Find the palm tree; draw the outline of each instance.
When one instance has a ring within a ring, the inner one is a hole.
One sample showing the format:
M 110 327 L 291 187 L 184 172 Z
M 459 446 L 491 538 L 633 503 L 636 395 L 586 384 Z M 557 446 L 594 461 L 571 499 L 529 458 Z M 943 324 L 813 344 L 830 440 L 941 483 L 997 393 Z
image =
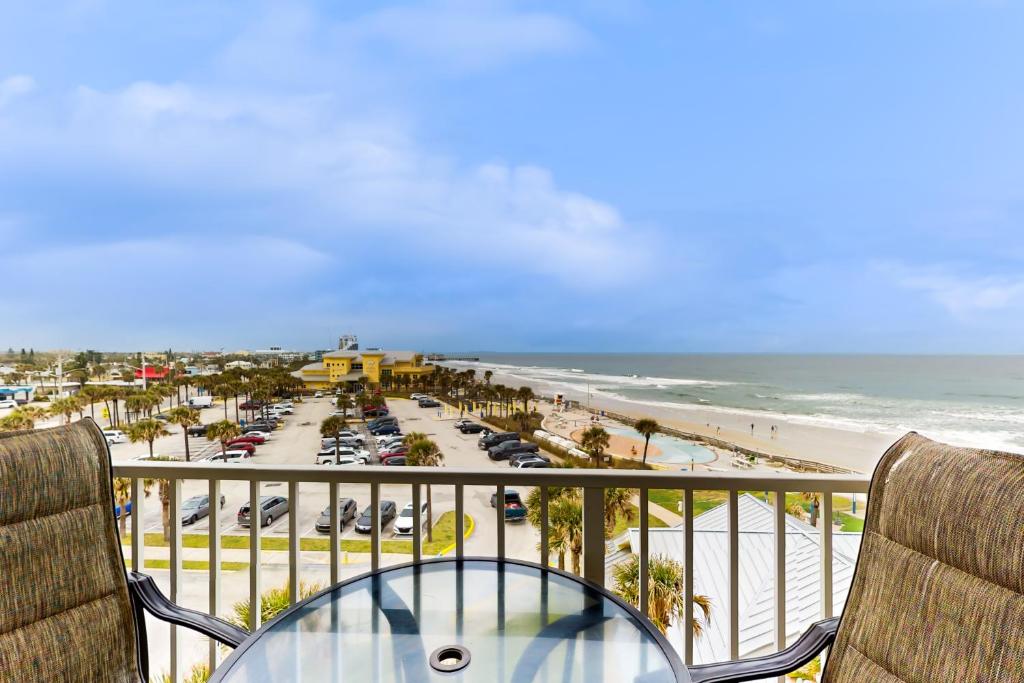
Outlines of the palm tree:
M 659 426 L 656 421 L 649 418 L 643 418 L 642 420 L 638 420 L 633 427 L 643 438 L 643 464 L 647 465 L 647 446 L 650 442 L 650 437 L 656 434 Z
M 50 408 L 52 414 L 57 415 L 62 415 L 66 425 L 70 423 L 72 414 L 78 410 L 79 402 L 74 396 L 67 396 L 58 398 L 52 401 Z
M 90 412 L 90 417 L 95 420 L 94 404 L 102 400 L 103 393 L 100 386 L 94 385 L 84 385 L 77 394 L 81 406 L 88 405 Z
M 634 512 L 634 507 L 631 500 L 636 493 L 635 489 L 616 487 L 605 489 L 604 497 L 605 529 L 606 537 L 610 536 L 616 525 L 617 521 L 620 517 L 625 517 L 627 521 L 632 519 Z M 644 510 L 639 512 L 644 515 Z
M 675 621 L 685 616 L 685 569 L 682 563 L 662 555 L 654 555 L 649 558 L 648 567 L 648 600 L 649 618 L 664 634 Z M 639 596 L 640 563 L 638 557 L 634 555 L 627 561 L 615 566 L 613 570 L 614 591 L 626 601 L 638 607 L 640 603 Z M 702 616 L 702 619 L 695 614 L 691 623 L 691 628 L 695 636 L 700 637 L 711 619 L 711 600 L 707 596 L 694 594 L 693 599 L 694 605 Z
M 338 461 L 340 445 L 340 432 L 347 427 L 347 423 L 343 417 L 336 415 L 332 415 L 323 420 L 320 427 L 320 433 L 322 437 L 334 437 L 335 455 L 335 465 Z
M 816 492 L 805 492 L 800 494 L 804 501 L 810 502 L 810 521 L 811 525 L 816 527 L 821 503 L 821 494 Z
M 168 415 L 171 422 L 182 427 L 185 446 L 185 456 L 186 462 L 190 462 L 190 450 L 188 438 L 188 428 L 192 426 L 200 424 L 200 411 L 185 405 L 180 405 L 170 410 Z
M 411 466 L 429 466 L 433 467 L 440 466 L 445 458 L 436 443 L 424 436 L 410 443 L 406 457 L 407 464 Z M 431 486 L 427 483 L 427 541 L 432 542 L 432 505 Z
M 170 481 L 166 479 L 156 479 L 156 480 L 148 480 L 150 483 L 144 483 L 144 486 L 148 486 L 154 481 L 158 484 L 158 494 L 161 504 L 161 508 L 164 542 L 169 541 L 170 523 Z M 151 456 L 150 460 L 157 461 L 175 461 L 174 457 L 158 455 L 159 456 Z
M 126 427 L 126 433 L 130 441 L 133 443 L 144 441 L 148 443 L 150 460 L 153 458 L 153 442 L 158 438 L 171 435 L 161 421 L 149 418 L 145 418 L 136 421 Z
M 581 446 L 591 457 L 595 462 L 597 468 L 602 467 L 604 453 L 610 442 L 609 434 L 600 425 L 595 425 L 586 429 L 581 436 Z
M 559 554 L 559 569 L 565 569 L 565 553 L 569 552 L 571 556 L 573 573 L 580 575 L 580 560 L 583 548 L 582 517 L 582 502 L 576 497 L 562 496 L 549 503 L 549 546 L 556 549 Z
M 226 419 L 212 423 L 207 426 L 206 437 L 209 441 L 219 440 L 222 450 L 222 455 L 226 453 L 226 444 L 231 440 L 241 435 L 241 429 L 238 424 Z
M 113 490 L 115 501 L 119 509 L 118 521 L 119 525 L 119 532 L 122 539 L 126 536 L 126 508 L 128 503 L 131 499 L 131 478 L 115 477 L 113 480 Z M 153 479 L 143 479 L 143 492 L 146 497 L 150 497 Z
M 490 385 L 490 383 L 494 373 L 490 370 L 486 370 L 484 373 L 484 378 L 487 385 Z

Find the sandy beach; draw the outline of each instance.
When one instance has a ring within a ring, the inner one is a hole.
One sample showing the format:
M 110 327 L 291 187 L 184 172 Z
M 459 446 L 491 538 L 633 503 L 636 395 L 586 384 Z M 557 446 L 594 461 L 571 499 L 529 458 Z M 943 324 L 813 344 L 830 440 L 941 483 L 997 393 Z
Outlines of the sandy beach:
M 770 421 L 762 417 L 752 417 L 749 413 L 714 407 L 667 407 L 646 405 L 592 394 L 589 399 L 590 408 L 623 414 L 634 418 L 651 417 L 663 425 L 687 432 L 721 439 L 743 447 L 769 454 L 815 461 L 869 474 L 887 447 L 902 435 L 898 433 L 859 431 L 802 424 L 797 419 L 774 416 Z M 529 386 L 546 399 L 555 393 L 548 384 L 525 382 L 517 377 L 495 373 L 491 382 L 514 386 Z M 579 401 L 585 406 L 589 397 L 583 392 L 561 389 L 566 398 Z M 777 426 L 774 436 L 771 428 Z

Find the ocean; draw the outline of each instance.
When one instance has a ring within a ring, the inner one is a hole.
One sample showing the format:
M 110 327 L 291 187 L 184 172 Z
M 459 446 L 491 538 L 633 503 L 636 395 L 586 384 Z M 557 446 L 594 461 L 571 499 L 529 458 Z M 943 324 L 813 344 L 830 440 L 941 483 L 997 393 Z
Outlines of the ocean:
M 480 378 L 488 368 L 511 383 L 529 384 L 544 394 L 562 393 L 584 402 L 602 397 L 662 409 L 693 409 L 745 416 L 757 423 L 775 420 L 857 432 L 902 433 L 913 429 L 950 443 L 1024 452 L 1024 356 L 631 354 L 552 354 L 472 353 L 481 361 L 445 363 L 460 369 L 473 367 Z

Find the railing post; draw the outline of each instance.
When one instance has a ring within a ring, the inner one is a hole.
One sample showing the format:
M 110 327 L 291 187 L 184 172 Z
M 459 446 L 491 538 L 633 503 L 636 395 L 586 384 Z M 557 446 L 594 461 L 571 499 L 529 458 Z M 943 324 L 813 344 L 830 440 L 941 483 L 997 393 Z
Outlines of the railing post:
M 421 531 L 422 517 L 420 512 L 421 498 L 420 484 L 416 483 L 412 485 L 413 524 L 412 533 L 412 542 L 413 560 L 417 562 L 421 560 Z
M 505 488 L 503 484 L 496 487 L 495 499 L 496 517 L 496 538 L 497 542 L 496 555 L 498 559 L 504 559 L 505 555 Z
M 736 490 L 729 490 L 728 495 L 728 536 L 729 558 L 729 628 L 728 632 L 729 658 L 733 660 L 739 659 L 739 529 L 738 494 Z
M 464 524 L 464 504 L 463 500 L 464 492 L 464 488 L 462 484 L 455 484 L 455 531 L 456 537 L 455 541 L 456 551 L 456 557 L 461 558 L 464 553 L 464 537 L 465 533 Z
M 380 552 L 380 486 L 378 483 L 370 483 L 371 503 L 371 569 L 375 571 L 380 568 L 381 553 Z
M 144 524 L 144 479 L 132 478 L 132 493 L 131 534 L 131 551 L 132 571 L 137 572 L 144 572 L 144 564 L 145 533 Z
M 169 498 L 170 554 L 170 583 L 169 598 L 171 602 L 177 604 L 180 598 L 181 588 L 182 556 L 182 532 L 181 505 L 182 483 L 180 479 L 177 477 L 167 480 Z M 178 627 L 170 625 L 170 675 L 172 683 L 178 683 L 181 679 L 181 652 Z
M 684 565 L 685 569 L 684 580 L 684 662 L 688 665 L 693 664 L 694 638 L 693 630 L 690 626 L 694 618 L 694 546 L 693 523 L 694 492 L 691 487 L 684 490 L 683 510 L 684 524 Z
M 604 582 L 605 554 L 604 523 L 604 489 L 597 487 L 583 487 L 583 577 L 603 586 Z
M 329 535 L 330 579 L 331 585 L 337 584 L 339 579 L 339 528 L 340 524 L 339 497 L 338 483 L 334 482 L 329 482 L 329 522 L 330 526 Z
M 298 525 L 299 495 L 299 482 L 289 482 L 289 544 L 288 548 L 289 566 L 289 604 L 294 604 L 298 601 L 299 585 L 299 561 L 300 539 Z
M 833 547 L 832 524 L 833 503 L 832 494 L 827 492 L 822 494 L 822 505 L 818 521 L 820 528 L 821 593 L 821 618 L 829 618 L 833 616 Z
M 786 496 L 785 490 L 776 490 L 775 495 L 774 515 L 775 539 L 775 637 L 777 651 L 785 649 L 787 640 L 786 627 Z M 779 682 L 783 683 L 785 677 L 779 677 Z
M 641 487 L 639 494 L 640 551 L 639 556 L 639 611 L 646 616 L 649 616 L 649 519 L 648 513 L 649 501 L 649 490 Z
M 208 546 L 210 567 L 209 572 L 209 613 L 214 616 L 219 615 L 221 590 L 221 534 L 220 521 L 221 517 L 220 494 L 220 481 L 216 479 L 210 479 L 208 488 L 209 500 L 209 519 Z M 209 641 L 209 664 L 211 672 L 215 670 L 218 664 L 220 646 L 212 637 Z
M 253 478 L 250 482 L 249 502 L 250 510 L 250 532 L 249 536 L 250 550 L 250 606 L 249 625 L 250 631 L 255 632 L 261 626 L 261 545 L 262 509 L 260 498 L 260 481 Z
M 550 566 L 549 529 L 549 515 L 548 508 L 549 502 L 548 487 L 542 485 L 540 488 L 540 518 L 541 522 L 540 535 L 540 542 L 541 564 L 545 566 Z

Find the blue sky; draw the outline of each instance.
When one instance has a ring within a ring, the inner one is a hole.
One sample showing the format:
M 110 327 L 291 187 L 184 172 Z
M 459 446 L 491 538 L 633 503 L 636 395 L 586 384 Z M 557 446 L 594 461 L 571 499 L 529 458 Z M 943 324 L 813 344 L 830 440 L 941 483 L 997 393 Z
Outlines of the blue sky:
M 365 343 L 432 349 L 531 350 L 1019 352 L 1024 331 L 1024 61 L 1024 7 L 1013 3 L 910 0 L 906 2 L 540 2 L 310 3 L 78 2 L 5 4 L 0 31 L 0 266 L 7 277 L 0 293 L 1 346 L 124 348 L 324 347 L 343 332 L 358 332 Z

